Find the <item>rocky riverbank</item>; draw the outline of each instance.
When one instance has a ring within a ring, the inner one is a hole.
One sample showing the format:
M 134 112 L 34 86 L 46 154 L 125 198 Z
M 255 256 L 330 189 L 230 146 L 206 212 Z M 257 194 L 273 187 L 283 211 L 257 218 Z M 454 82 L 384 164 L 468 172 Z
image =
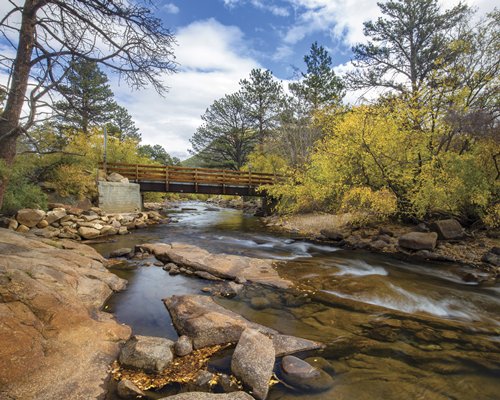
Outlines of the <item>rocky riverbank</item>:
M 60 204 L 51 204 L 48 212 L 36 209 L 20 209 L 13 218 L 1 218 L 0 226 L 21 233 L 30 233 L 45 238 L 51 238 L 81 240 L 93 240 L 111 236 L 128 234 L 131 230 L 145 228 L 151 225 L 165 223 L 169 220 L 156 211 L 152 211 L 129 213 L 106 213 L 96 207 L 85 210 L 68 205 Z
M 320 215 L 307 214 L 288 217 L 271 216 L 263 220 L 268 227 L 287 232 L 304 239 L 352 249 L 361 249 L 394 256 L 399 258 L 441 262 L 456 263 L 471 267 L 470 272 L 465 272 L 463 276 L 464 281 L 480 283 L 486 285 L 493 285 L 500 280 L 500 240 L 497 232 L 489 231 L 468 231 L 461 226 L 458 221 L 451 219 L 435 221 L 428 224 L 422 223 L 418 225 L 384 224 L 377 226 L 356 227 L 351 225 L 348 219 L 341 216 L 324 214 Z
M 126 282 L 105 269 L 106 260 L 90 247 L 67 240 L 54 241 L 33 236 L 28 236 L 5 229 L 0 229 L 0 340 L 0 399 L 97 399 L 106 396 L 109 377 L 109 366 L 118 355 L 120 342 L 130 337 L 130 328 L 116 322 L 111 315 L 99 310 L 113 292 L 125 289 Z
M 154 255 L 158 261 L 151 265 L 160 266 L 171 275 L 184 274 L 193 278 L 207 280 L 207 287 L 201 290 L 209 294 L 176 295 L 163 299 L 179 337 L 176 342 L 156 337 L 134 336 L 123 348 L 113 373 L 117 382 L 117 393 L 121 398 L 151 397 L 150 388 L 161 389 L 172 383 L 181 383 L 189 393 L 182 394 L 182 399 L 233 399 L 246 398 L 242 389 L 248 390 L 255 399 L 266 399 L 275 369 L 276 359 L 293 354 L 324 349 L 324 343 L 283 334 L 266 326 L 253 322 L 219 304 L 217 299 L 231 298 L 262 287 L 291 302 L 300 300 L 307 301 L 307 294 L 294 292 L 292 282 L 285 280 L 277 274 L 273 260 L 260 259 L 224 254 L 213 254 L 195 246 L 177 243 L 169 244 L 156 243 L 138 245 L 133 249 L 121 249 L 112 254 L 118 257 L 136 258 L 140 255 Z M 293 376 L 294 367 L 290 366 L 291 386 L 317 385 L 316 389 L 320 391 L 330 388 L 333 381 L 331 377 L 320 369 L 302 362 L 301 369 L 307 364 L 310 377 Z M 210 372 L 206 365 L 211 355 L 230 346 L 235 347 L 231 359 L 231 376 Z M 268 299 L 261 297 L 261 303 L 255 301 L 255 307 L 260 309 Z M 207 394 L 216 391 L 229 392 L 225 394 Z M 205 398 L 198 392 L 205 392 Z

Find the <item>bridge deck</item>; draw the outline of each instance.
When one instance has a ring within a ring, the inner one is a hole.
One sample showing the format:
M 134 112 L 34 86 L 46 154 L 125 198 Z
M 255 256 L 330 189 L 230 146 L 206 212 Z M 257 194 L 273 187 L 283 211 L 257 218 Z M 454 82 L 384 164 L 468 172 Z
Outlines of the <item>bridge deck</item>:
M 200 193 L 205 194 L 219 194 L 253 196 L 263 196 L 263 193 L 257 190 L 258 186 L 273 184 L 279 177 L 273 174 L 258 173 L 219 169 L 199 168 L 194 168 L 178 166 L 161 166 L 137 164 L 113 163 L 108 163 L 105 167 L 107 174 L 116 172 L 132 181 L 140 184 L 141 191 L 148 192 Z

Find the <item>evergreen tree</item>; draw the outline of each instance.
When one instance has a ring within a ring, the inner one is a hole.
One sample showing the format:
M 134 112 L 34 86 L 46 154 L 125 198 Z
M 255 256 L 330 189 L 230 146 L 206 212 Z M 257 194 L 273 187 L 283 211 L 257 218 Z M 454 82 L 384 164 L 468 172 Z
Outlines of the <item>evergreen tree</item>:
M 238 92 L 227 96 L 214 102 L 206 111 L 202 118 L 204 122 L 198 129 L 190 141 L 193 147 L 192 154 L 196 154 L 208 166 L 216 166 L 230 168 L 238 170 L 246 163 L 248 155 L 253 149 L 257 141 L 257 134 L 253 127 L 253 120 L 247 111 L 245 105 L 242 93 Z
M 115 103 L 115 108 L 110 117 L 111 122 L 107 123 L 107 128 L 110 135 L 117 137 L 121 141 L 127 139 L 131 139 L 140 142 L 141 140 L 141 135 L 132 118 L 127 109 Z
M 283 102 L 284 93 L 281 83 L 275 80 L 270 70 L 253 69 L 250 74 L 249 79 L 244 79 L 240 81 L 241 90 L 246 109 L 251 119 L 253 120 L 254 126 L 258 133 L 259 142 L 262 144 L 265 139 L 277 125 Z
M 157 144 L 153 146 L 149 145 L 144 145 L 140 146 L 138 150 L 139 154 L 147 157 L 151 159 L 164 165 L 180 165 L 180 160 L 176 157 L 170 156 L 167 152 L 162 146 Z
M 375 21 L 364 22 L 364 34 L 371 39 L 365 44 L 359 44 L 353 47 L 354 57 L 354 65 L 360 69 L 349 75 L 350 85 L 355 88 L 383 87 L 393 89 L 403 93 L 408 91 L 408 87 L 413 94 L 417 93 L 433 71 L 437 69 L 442 62 L 446 63 L 456 55 L 449 45 L 451 40 L 450 32 L 467 16 L 469 9 L 466 5 L 461 3 L 451 9 L 441 12 L 437 0 L 391 0 L 378 4 L 384 17 L 380 17 Z
M 345 95 L 343 82 L 335 73 L 332 68 L 332 60 L 325 48 L 314 41 L 311 47 L 309 54 L 304 57 L 304 61 L 307 67 L 307 72 L 301 72 L 302 81 L 289 84 L 289 88 L 293 94 L 306 100 L 312 110 L 317 110 L 324 106 L 338 104 Z
M 70 70 L 66 78 L 66 84 L 60 86 L 59 91 L 65 100 L 60 101 L 55 104 L 55 108 L 61 128 L 78 130 L 88 134 L 89 128 L 103 124 L 111 120 L 117 106 L 113 98 L 113 93 L 109 85 L 107 75 L 101 71 L 96 63 L 82 59 L 73 62 Z

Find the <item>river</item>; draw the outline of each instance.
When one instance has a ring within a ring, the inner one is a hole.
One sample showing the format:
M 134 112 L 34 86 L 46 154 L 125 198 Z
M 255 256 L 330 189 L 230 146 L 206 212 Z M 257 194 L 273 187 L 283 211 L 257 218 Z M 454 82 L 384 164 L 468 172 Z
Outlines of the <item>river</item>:
M 311 399 L 500 399 L 500 287 L 481 287 L 463 282 L 461 267 L 456 265 L 403 262 L 389 257 L 305 242 L 270 230 L 257 219 L 238 210 L 207 208 L 207 203 L 187 202 L 182 204 L 170 214 L 177 222 L 137 231 L 130 235 L 117 237 L 115 242 L 94 245 L 105 257 L 112 250 L 148 242 L 182 242 L 196 245 L 215 253 L 225 253 L 277 260 L 279 273 L 301 286 L 303 295 L 292 296 L 265 289 L 249 289 L 233 299 L 217 299 L 219 303 L 251 320 L 288 334 L 320 341 L 328 345 L 324 351 L 310 355 L 334 376 L 335 384 L 330 391 L 316 394 L 299 392 L 280 384 L 271 387 L 268 400 Z M 177 335 L 161 299 L 176 294 L 200 293 L 210 282 L 181 275 L 172 276 L 157 266 L 144 266 L 144 260 L 126 268 L 112 271 L 129 281 L 127 290 L 114 295 L 107 304 L 106 310 L 115 314 L 118 320 L 131 326 L 135 334 L 162 336 L 175 340 Z M 227 372 L 229 355 L 223 354 L 209 366 L 213 369 Z M 255 308 L 254 297 L 265 298 L 267 306 Z

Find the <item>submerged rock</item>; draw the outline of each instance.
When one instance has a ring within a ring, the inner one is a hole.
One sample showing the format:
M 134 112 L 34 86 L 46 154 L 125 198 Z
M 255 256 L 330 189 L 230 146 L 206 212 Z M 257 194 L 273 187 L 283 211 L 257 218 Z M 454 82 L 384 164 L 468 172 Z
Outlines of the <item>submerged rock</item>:
M 274 266 L 274 261 L 266 259 L 259 259 L 241 256 L 222 254 L 212 254 L 207 251 L 196 246 L 180 243 L 164 244 L 166 243 L 156 243 L 152 244 L 144 244 L 139 247 L 153 254 L 161 261 L 166 263 L 171 262 L 194 271 L 203 271 L 219 278 L 234 280 L 243 278 L 247 281 L 280 288 L 288 288 L 292 286 L 291 282 L 280 277 Z
M 275 351 L 272 340 L 255 329 L 248 328 L 243 331 L 233 354 L 231 364 L 231 371 L 247 385 L 252 389 L 253 396 L 258 399 L 263 400 L 267 397 L 268 389 L 274 366 L 275 356 Z
M 139 368 L 149 372 L 161 372 L 172 361 L 173 357 L 171 349 L 174 345 L 173 341 L 163 338 L 137 335 L 128 340 L 120 354 L 119 360 L 122 365 L 129 367 Z
M 132 249 L 130 248 L 119 248 L 121 249 L 114 250 L 110 253 L 110 257 L 113 258 L 115 258 L 127 256 L 131 254 L 132 253 Z
M 285 382 L 292 386 L 306 391 L 319 392 L 330 389 L 333 385 L 333 378 L 325 372 L 294 356 L 285 356 L 282 361 L 281 367 L 282 371 L 282 375 Z
M 192 339 L 194 348 L 197 349 L 218 344 L 234 343 L 238 341 L 243 331 L 247 328 L 256 329 L 272 338 L 275 350 L 277 356 L 286 355 L 308 350 L 320 349 L 324 346 L 320 343 L 300 338 L 281 334 L 273 329 L 251 322 L 239 315 L 215 303 L 213 299 L 207 296 L 198 295 L 169 296 L 164 302 L 170 313 L 175 327 L 179 334 L 186 335 Z

